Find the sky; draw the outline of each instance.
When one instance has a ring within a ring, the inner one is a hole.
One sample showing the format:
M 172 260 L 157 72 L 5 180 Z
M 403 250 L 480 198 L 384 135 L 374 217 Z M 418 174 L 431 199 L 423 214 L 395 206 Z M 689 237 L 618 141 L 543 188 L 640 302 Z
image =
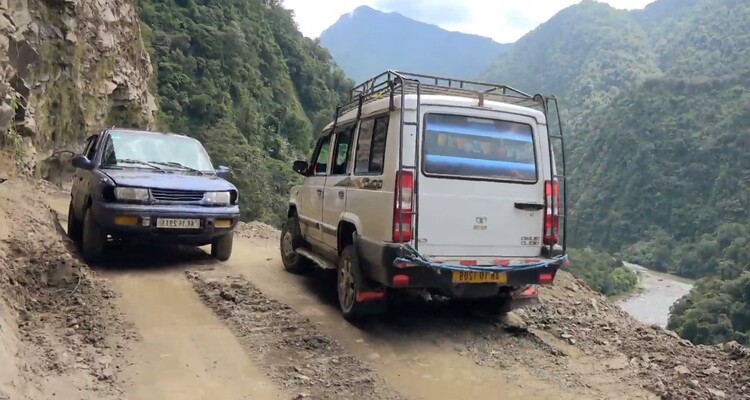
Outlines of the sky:
M 581 0 L 399 0 L 283 0 L 284 7 L 294 11 L 298 27 L 305 36 L 316 38 L 327 28 L 335 23 L 341 15 L 348 13 L 362 5 L 367 5 L 382 11 L 396 11 L 410 18 L 437 25 L 448 30 L 482 35 L 503 43 L 513 42 L 540 24 L 546 21 L 559 11 Z M 624 9 L 637 9 L 642 8 L 655 0 L 601 0 L 617 8 Z

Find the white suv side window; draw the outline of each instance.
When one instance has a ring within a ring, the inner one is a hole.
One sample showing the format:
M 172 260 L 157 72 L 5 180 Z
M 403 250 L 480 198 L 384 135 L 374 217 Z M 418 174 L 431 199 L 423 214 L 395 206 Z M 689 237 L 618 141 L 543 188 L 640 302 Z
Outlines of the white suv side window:
M 351 141 L 355 130 L 356 125 L 351 125 L 340 130 L 336 136 L 336 143 L 334 152 L 333 167 L 332 165 L 331 175 L 349 175 L 351 170 L 349 161 L 351 157 L 350 156 Z
M 315 158 L 311 164 L 313 175 L 322 176 L 327 175 L 328 171 L 328 165 L 330 150 L 330 144 L 332 136 L 333 135 L 329 135 L 322 139 L 317 152 Z
M 360 126 L 355 163 L 354 175 L 377 175 L 382 174 L 385 155 L 386 135 L 387 136 L 389 116 L 385 115 L 377 118 L 365 120 L 361 122 Z

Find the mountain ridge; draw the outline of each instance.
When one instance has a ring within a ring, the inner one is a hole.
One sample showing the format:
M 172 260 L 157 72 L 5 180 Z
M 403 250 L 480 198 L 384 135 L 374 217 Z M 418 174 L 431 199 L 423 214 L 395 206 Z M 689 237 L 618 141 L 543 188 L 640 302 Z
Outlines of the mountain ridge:
M 498 43 L 487 37 L 459 32 L 448 31 L 435 25 L 415 20 L 396 12 L 383 12 L 368 6 L 360 6 L 351 12 L 343 15 L 330 27 L 320 34 L 319 42 L 327 48 L 340 67 L 355 81 L 362 81 L 388 69 L 392 69 L 468 79 L 476 77 L 498 54 L 501 54 L 510 45 Z M 413 46 L 393 46 L 403 40 L 413 40 Z M 473 60 L 469 64 L 465 60 Z

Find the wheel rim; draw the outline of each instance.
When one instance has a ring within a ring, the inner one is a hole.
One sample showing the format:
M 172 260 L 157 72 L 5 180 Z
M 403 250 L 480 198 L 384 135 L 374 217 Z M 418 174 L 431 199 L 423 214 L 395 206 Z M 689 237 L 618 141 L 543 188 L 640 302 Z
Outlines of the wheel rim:
M 351 260 L 347 259 L 344 259 L 341 268 L 339 269 L 338 284 L 338 295 L 341 308 L 345 311 L 349 311 L 353 306 L 355 299 L 354 278 L 352 272 Z
M 282 240 L 282 253 L 284 257 L 288 259 L 289 258 L 293 257 L 295 252 L 292 243 L 292 236 L 290 232 L 286 232 L 283 237 Z

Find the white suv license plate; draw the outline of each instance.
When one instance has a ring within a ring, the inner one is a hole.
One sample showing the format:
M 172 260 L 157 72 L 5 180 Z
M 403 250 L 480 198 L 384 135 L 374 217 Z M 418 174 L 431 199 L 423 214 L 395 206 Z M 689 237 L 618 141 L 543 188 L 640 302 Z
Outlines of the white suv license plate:
M 190 219 L 168 218 L 157 218 L 156 223 L 156 228 L 173 229 L 200 229 L 200 219 Z

